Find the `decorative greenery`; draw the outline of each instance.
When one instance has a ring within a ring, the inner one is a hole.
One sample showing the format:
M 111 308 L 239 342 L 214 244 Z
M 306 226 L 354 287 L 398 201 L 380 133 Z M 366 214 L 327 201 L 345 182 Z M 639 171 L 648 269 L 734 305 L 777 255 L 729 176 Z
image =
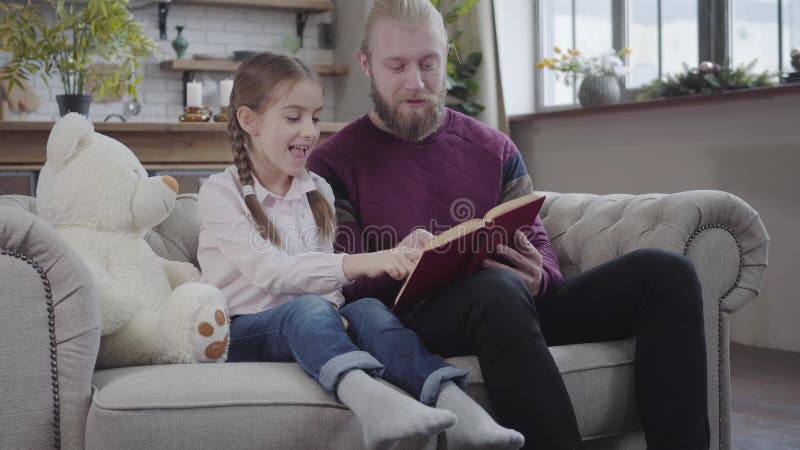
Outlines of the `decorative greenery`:
M 478 84 L 473 78 L 482 61 L 482 52 L 471 52 L 463 62 L 460 58 L 460 45 L 459 40 L 462 34 L 462 30 L 456 30 L 450 37 L 448 58 L 446 72 L 446 89 L 448 97 L 458 101 L 446 104 L 450 108 L 471 116 L 475 116 L 484 110 L 484 106 L 471 100 L 479 90 Z M 457 21 L 459 17 L 468 13 L 479 0 L 465 0 L 459 3 L 455 3 L 444 11 L 441 0 L 431 0 L 431 3 L 442 13 L 446 27 Z
M 584 57 L 579 50 L 569 48 L 564 51 L 558 47 L 554 47 L 555 56 L 544 59 L 536 63 L 536 67 L 541 70 L 547 68 L 565 75 L 565 83 L 569 85 L 570 81 L 575 81 L 578 75 L 589 76 L 613 76 L 617 78 L 624 76 L 627 70 L 623 61 L 624 56 L 633 52 L 628 47 L 618 51 L 612 49 L 592 57 Z
M 755 60 L 747 65 L 743 64 L 734 69 L 727 64 L 723 66 L 709 62 L 702 62 L 698 68 L 691 68 L 684 63 L 685 72 L 667 76 L 665 80 L 657 79 L 644 86 L 641 94 L 637 96 L 637 100 L 652 99 L 697 94 L 708 94 L 731 90 L 745 89 L 755 87 L 765 87 L 775 85 L 771 80 L 774 75 L 767 72 L 756 74 L 750 73 L 757 61 Z
M 135 22 L 128 8 L 128 0 L 87 0 L 79 7 L 64 0 L 45 0 L 55 11 L 55 19 L 50 26 L 36 3 L 16 4 L 0 3 L 0 50 L 10 52 L 13 60 L 0 72 L 0 79 L 9 80 L 9 89 L 18 84 L 20 79 L 28 80 L 38 73 L 49 87 L 47 76 L 54 72 L 58 73 L 66 94 L 84 94 L 84 88 L 89 81 L 95 86 L 94 94 L 100 99 L 107 95 L 121 96 L 125 92 L 136 99 L 136 86 L 143 77 L 135 75 L 140 66 L 137 59 L 155 52 L 156 44 L 142 32 L 141 25 Z M 91 65 L 101 60 L 111 65 L 111 69 L 103 72 L 91 71 Z

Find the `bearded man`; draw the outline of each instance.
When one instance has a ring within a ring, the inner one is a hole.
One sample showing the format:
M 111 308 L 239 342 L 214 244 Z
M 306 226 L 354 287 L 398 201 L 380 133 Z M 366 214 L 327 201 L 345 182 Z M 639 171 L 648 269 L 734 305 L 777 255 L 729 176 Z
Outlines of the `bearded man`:
M 547 346 L 636 338 L 636 392 L 648 449 L 707 449 L 709 444 L 706 393 L 706 362 L 700 285 L 691 262 L 679 255 L 656 250 L 639 250 L 563 280 L 557 259 L 540 219 L 536 218 L 528 235 L 517 232 L 515 246 L 495 248 L 504 262 L 486 259 L 483 270 L 454 284 L 444 293 L 424 301 L 400 320 L 419 335 L 431 350 L 443 356 L 476 355 L 494 413 L 500 424 L 523 433 L 526 449 L 573 449 L 581 446 L 581 437 L 567 390 Z M 310 155 L 309 168 L 326 179 L 333 187 L 338 224 L 337 250 L 349 253 L 372 252 L 396 247 L 400 243 L 421 244 L 435 234 L 472 217 L 480 217 L 497 204 L 534 192 L 532 182 L 517 148 L 507 136 L 469 117 L 445 108 L 445 71 L 448 47 L 443 18 L 428 0 L 377 0 L 369 13 L 357 55 L 360 66 L 371 81 L 374 109 L 325 141 Z M 390 306 L 401 284 L 389 277 L 358 280 L 343 289 L 346 299 L 379 298 Z

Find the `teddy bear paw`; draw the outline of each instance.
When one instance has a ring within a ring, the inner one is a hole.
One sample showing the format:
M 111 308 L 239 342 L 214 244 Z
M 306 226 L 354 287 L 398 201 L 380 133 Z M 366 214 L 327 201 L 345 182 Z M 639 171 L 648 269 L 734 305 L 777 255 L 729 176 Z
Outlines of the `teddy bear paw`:
M 229 339 L 229 319 L 226 313 L 222 309 L 208 310 L 204 309 L 200 315 L 198 323 L 193 331 L 194 351 L 194 359 L 198 362 L 222 362 L 227 354 Z
M 210 343 L 205 347 L 204 354 L 211 361 L 220 359 L 226 352 L 228 347 L 229 333 L 226 332 L 223 340 L 218 340 Z M 202 337 L 207 338 L 214 336 L 216 330 L 215 326 L 211 323 L 203 321 L 198 327 L 198 332 Z M 218 309 L 214 313 L 214 322 L 218 328 L 223 327 L 227 328 L 229 322 L 227 316 L 223 311 Z

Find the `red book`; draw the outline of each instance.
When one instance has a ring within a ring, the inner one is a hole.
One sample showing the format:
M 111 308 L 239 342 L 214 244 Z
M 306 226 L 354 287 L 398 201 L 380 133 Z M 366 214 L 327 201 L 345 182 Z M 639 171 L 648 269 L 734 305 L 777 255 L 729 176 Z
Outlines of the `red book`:
M 412 272 L 406 279 L 394 302 L 393 311 L 399 315 L 408 311 L 421 300 L 433 297 L 445 290 L 455 282 L 480 270 L 484 259 L 493 258 L 497 245 L 502 244 L 515 248 L 514 233 L 520 229 L 528 235 L 543 204 L 545 197 L 531 194 L 501 204 L 488 211 L 484 217 L 466 221 L 436 236 L 425 245 L 423 254 Z

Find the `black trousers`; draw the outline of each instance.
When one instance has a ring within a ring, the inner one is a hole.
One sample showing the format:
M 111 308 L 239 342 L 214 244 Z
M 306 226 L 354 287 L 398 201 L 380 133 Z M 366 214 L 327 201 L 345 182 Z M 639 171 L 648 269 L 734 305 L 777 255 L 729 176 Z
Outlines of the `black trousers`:
M 484 270 L 458 283 L 438 298 L 426 302 L 403 318 L 406 325 L 415 330 L 432 351 L 443 356 L 477 355 L 490 399 L 499 423 L 523 433 L 529 449 L 580 449 L 581 440 L 574 412 L 562 379 L 547 346 L 636 338 L 636 391 L 641 421 L 649 449 L 707 449 L 709 445 L 707 405 L 706 358 L 701 290 L 693 265 L 685 257 L 665 251 L 647 249 L 636 251 L 566 279 L 560 286 L 535 301 L 518 275 L 502 270 Z

